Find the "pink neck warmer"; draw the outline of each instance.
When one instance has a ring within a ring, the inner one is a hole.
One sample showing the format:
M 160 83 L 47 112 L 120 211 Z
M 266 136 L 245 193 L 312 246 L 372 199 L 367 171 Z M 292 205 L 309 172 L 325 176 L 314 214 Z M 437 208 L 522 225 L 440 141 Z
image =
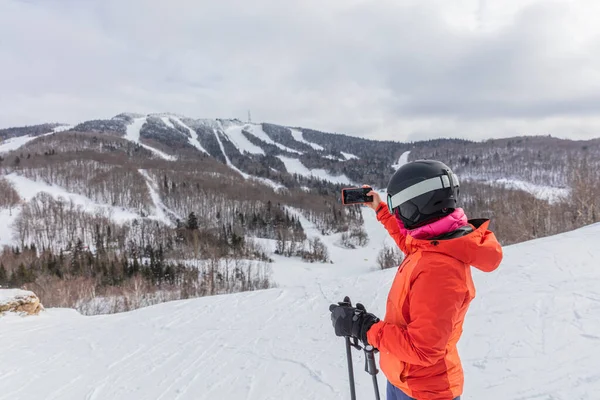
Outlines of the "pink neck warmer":
M 407 234 L 416 239 L 428 239 L 447 233 L 451 232 L 468 224 L 468 220 L 462 208 L 457 208 L 454 212 L 438 220 L 431 223 L 411 230 L 407 230 L 400 219 L 397 219 L 398 224 L 402 233 L 406 236 Z

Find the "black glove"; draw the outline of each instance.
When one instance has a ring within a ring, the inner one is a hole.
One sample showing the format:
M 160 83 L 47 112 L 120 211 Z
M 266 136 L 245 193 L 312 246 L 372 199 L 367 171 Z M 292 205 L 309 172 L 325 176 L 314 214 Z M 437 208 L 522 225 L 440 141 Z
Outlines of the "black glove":
M 368 345 L 367 336 L 367 332 L 375 322 L 379 322 L 379 318 L 370 313 L 367 313 L 365 308 L 362 304 L 357 303 L 356 307 L 352 307 L 349 297 L 345 296 L 344 301 L 337 304 L 331 304 L 329 308 L 331 315 L 332 324 L 335 330 L 336 336 L 346 336 L 358 339 L 362 341 L 364 345 Z

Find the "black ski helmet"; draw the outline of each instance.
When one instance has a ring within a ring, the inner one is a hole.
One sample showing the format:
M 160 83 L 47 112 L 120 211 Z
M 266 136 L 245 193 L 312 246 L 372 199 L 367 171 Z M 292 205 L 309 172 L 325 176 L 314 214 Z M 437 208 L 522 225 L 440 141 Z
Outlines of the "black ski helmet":
M 457 199 L 459 192 L 459 184 L 458 179 L 448 166 L 441 162 L 433 160 L 417 160 L 406 164 L 400 167 L 391 178 L 387 187 L 387 200 L 389 211 L 402 221 L 406 229 L 412 229 L 449 214 L 457 207 Z

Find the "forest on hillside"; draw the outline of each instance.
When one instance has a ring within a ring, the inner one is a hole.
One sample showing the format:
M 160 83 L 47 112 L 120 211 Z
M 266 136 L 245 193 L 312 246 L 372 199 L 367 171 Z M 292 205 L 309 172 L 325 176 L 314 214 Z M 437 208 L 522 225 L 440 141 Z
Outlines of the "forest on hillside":
M 406 144 L 372 141 L 304 129 L 300 130 L 312 146 L 295 141 L 288 128 L 263 124 L 264 133 L 287 148 L 255 142 L 265 148 L 265 155 L 242 153 L 221 133 L 221 142 L 233 166 L 246 173 L 280 185 L 278 189 L 237 173 L 222 156 L 203 154 L 183 142 L 193 133 L 180 127 L 175 140 L 157 118 L 141 131 L 147 144 L 179 154 L 177 161 L 163 160 L 145 147 L 122 138 L 131 116 L 124 115 L 116 119 L 81 124 L 82 131 L 40 136 L 15 151 L 0 156 L 0 210 L 13 220 L 14 244 L 0 251 L 0 286 L 27 287 L 39 293 L 47 306 L 73 307 L 90 314 L 122 311 L 167 300 L 272 287 L 269 270 L 270 254 L 262 245 L 266 239 L 276 242 L 276 254 L 312 262 L 329 262 L 328 248 L 318 238 L 305 235 L 309 223 L 323 235 L 342 234 L 339 245 L 351 248 L 365 246 L 368 242 L 359 206 L 343 207 L 339 199 L 342 185 L 289 172 L 277 156 L 303 150 L 303 154 L 294 154 L 306 168 L 321 168 L 335 174 L 342 173 L 358 182 L 385 187 L 400 154 L 411 150 L 409 159 L 434 158 L 449 164 L 461 178 L 461 204 L 471 218 L 491 218 L 491 227 L 504 245 L 569 231 L 600 220 L 600 184 L 598 143 L 562 141 L 552 138 L 518 138 L 477 143 L 460 140 L 442 140 Z M 496 178 L 520 179 L 541 185 L 570 188 L 569 195 L 549 202 L 526 192 L 492 184 Z M 14 185 L 24 179 L 52 190 L 59 190 L 86 198 L 86 204 L 42 192 L 25 199 Z M 204 148 L 221 152 L 214 131 L 207 131 L 214 122 L 181 120 L 195 129 Z M 382 248 L 377 258 L 380 266 L 394 267 L 399 259 L 395 249 Z M 19 129 L 1 131 L 3 136 L 23 134 Z M 40 134 L 49 126 L 42 126 L 34 132 Z M 254 141 L 249 131 L 241 134 Z

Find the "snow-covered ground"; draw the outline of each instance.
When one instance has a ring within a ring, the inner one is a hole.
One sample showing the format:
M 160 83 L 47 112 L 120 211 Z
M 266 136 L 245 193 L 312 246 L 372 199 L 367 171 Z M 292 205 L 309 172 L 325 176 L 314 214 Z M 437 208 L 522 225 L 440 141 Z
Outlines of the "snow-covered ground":
M 258 154 L 263 155 L 265 154 L 264 150 L 260 147 L 254 144 L 249 140 L 245 137 L 243 133 L 244 127 L 240 125 L 231 125 L 226 127 L 224 131 L 225 134 L 230 140 L 238 149 L 242 153 L 247 152 L 251 154 Z
M 252 179 L 271 187 L 276 190 L 282 190 L 286 187 L 266 178 L 252 176 L 243 172 L 231 162 L 227 154 L 217 131 L 213 130 L 221 151 L 225 157 L 226 165 L 241 175 L 245 179 Z M 250 145 L 255 147 L 254 151 L 263 150 L 253 144 L 241 133 L 241 127 L 234 125 L 227 129 L 227 137 L 235 144 L 232 137 L 239 141 L 237 143 L 243 143 L 244 139 L 247 143 L 243 146 L 247 146 L 246 149 L 251 149 Z
M 341 239 L 341 233 L 323 236 L 315 225 L 304 217 L 299 210 L 289 208 L 289 211 L 299 219 L 308 238 L 319 237 L 327 247 L 331 263 L 307 263 L 301 262 L 296 258 L 289 258 L 273 254 L 269 255 L 275 261 L 271 266 L 274 281 L 277 285 L 286 286 L 304 285 L 308 282 L 317 282 L 341 276 L 347 277 L 354 276 L 378 270 L 377 257 L 384 244 L 392 247 L 395 243 L 376 219 L 375 213 L 367 207 L 362 207 L 364 222 L 364 228 L 368 235 L 369 240 L 366 246 L 349 249 L 340 245 Z M 273 252 L 276 247 L 276 240 L 254 239 L 259 243 L 269 252 Z
M 0 305 L 6 304 L 12 301 L 34 296 L 34 292 L 18 289 L 0 289 Z
M 152 200 L 154 204 L 154 214 L 149 218 L 153 218 L 163 222 L 168 225 L 173 225 L 172 221 L 169 217 L 169 215 L 175 219 L 180 217 L 172 211 L 167 208 L 163 203 L 160 197 L 158 190 L 158 185 L 154 179 L 150 176 L 146 170 L 140 169 L 137 171 L 143 176 L 146 181 L 147 186 Z
M 0 248 L 6 245 L 10 245 L 14 244 L 14 240 L 13 225 L 17 217 L 21 211 L 20 207 L 16 207 L 11 210 L 5 209 L 0 209 Z
M 326 180 L 334 183 L 347 184 L 352 184 L 351 180 L 343 174 L 336 176 L 332 175 L 323 169 L 309 169 L 301 163 L 299 159 L 289 157 L 281 156 L 277 156 L 284 164 L 287 171 L 291 174 L 295 173 L 302 176 L 316 178 Z
M 251 134 L 264 142 L 269 144 L 274 145 L 282 150 L 292 153 L 301 154 L 303 153 L 293 149 L 292 149 L 274 141 L 265 133 L 262 127 L 262 124 L 247 124 L 244 128 Z
M 340 152 L 344 157 L 347 160 L 355 159 L 359 159 L 359 157 L 355 155 L 349 153 L 341 152 Z
M 52 133 L 55 133 L 67 131 L 72 129 L 76 126 L 72 125 L 64 124 L 66 125 L 60 125 L 54 128 Z
M 289 128 L 294 139 L 298 142 L 300 142 L 306 144 L 310 146 L 314 149 L 319 151 L 326 150 L 321 146 L 319 145 L 305 140 L 303 136 L 303 133 L 299 130 L 291 128 Z
M 204 153 L 209 154 L 207 150 L 202 146 L 198 139 L 198 133 L 191 128 L 178 118 L 176 117 L 171 117 L 172 121 L 173 120 L 179 125 L 185 129 L 190 133 L 190 137 L 189 142 L 195 147 L 199 150 Z
M 20 175 L 13 173 L 5 176 L 8 181 L 11 182 L 14 188 L 23 200 L 29 201 L 39 193 L 44 192 L 50 194 L 54 199 L 62 198 L 67 201 L 71 201 L 77 206 L 81 206 L 83 210 L 92 213 L 99 209 L 107 210 L 115 221 L 126 221 L 139 218 L 137 214 L 119 207 L 115 207 L 105 204 L 97 203 L 85 196 L 69 192 L 65 189 L 56 185 L 50 185 L 44 182 L 39 181 L 35 181 Z M 0 225 L 6 225 L 2 223 L 8 215 L 8 210 L 2 210 L 0 216 L 2 219 Z M 13 220 L 18 213 L 18 209 L 13 209 Z M 0 234 L 4 231 L 0 230 Z
M 0 142 L 0 154 L 9 152 L 15 150 L 19 148 L 30 141 L 36 138 L 29 135 L 24 135 L 26 136 L 22 136 L 8 139 Z
M 566 188 L 560 188 L 534 184 L 529 182 L 513 179 L 499 179 L 497 180 L 487 180 L 486 183 L 497 186 L 501 186 L 510 189 L 515 189 L 524 191 L 533 195 L 538 199 L 545 200 L 551 203 L 556 202 L 569 196 L 570 194 L 570 190 Z
M 410 154 L 410 151 L 406 151 L 400 156 L 398 161 L 397 163 L 392 165 L 393 170 L 397 170 L 402 166 L 407 163 L 408 163 L 408 158 Z
M 141 118 L 135 118 L 132 123 L 127 126 L 126 131 L 125 139 L 137 144 L 152 152 L 161 158 L 171 161 L 176 160 L 176 157 L 167 154 L 159 150 L 153 148 L 140 142 L 140 131 L 144 124 L 146 123 L 147 117 Z
M 275 289 L 166 303 L 122 314 L 84 317 L 69 309 L 48 309 L 38 317 L 0 317 L 0 329 L 3 345 L 0 360 L 0 399 L 12 400 L 37 398 L 126 399 L 343 399 L 349 399 L 344 340 L 334 336 L 327 305 L 349 295 L 354 302 L 362 301 L 369 310 L 383 317 L 387 293 L 396 270 L 358 273 L 365 260 L 350 256 L 338 261 L 347 267 L 327 277 L 305 280 L 299 275 L 295 281 Z M 503 400 L 508 399 L 596 399 L 600 389 L 598 362 L 600 355 L 600 277 L 597 266 L 600 250 L 595 244 L 600 228 L 598 224 L 569 233 L 506 247 L 504 261 L 496 272 L 488 274 L 473 271 L 478 293 L 467 316 L 464 333 L 459 345 L 466 376 L 465 399 Z M 361 353 L 353 351 L 358 399 L 373 399 L 371 378 L 363 371 L 364 359 Z M 379 385 L 383 392 L 385 381 L 380 372 Z

